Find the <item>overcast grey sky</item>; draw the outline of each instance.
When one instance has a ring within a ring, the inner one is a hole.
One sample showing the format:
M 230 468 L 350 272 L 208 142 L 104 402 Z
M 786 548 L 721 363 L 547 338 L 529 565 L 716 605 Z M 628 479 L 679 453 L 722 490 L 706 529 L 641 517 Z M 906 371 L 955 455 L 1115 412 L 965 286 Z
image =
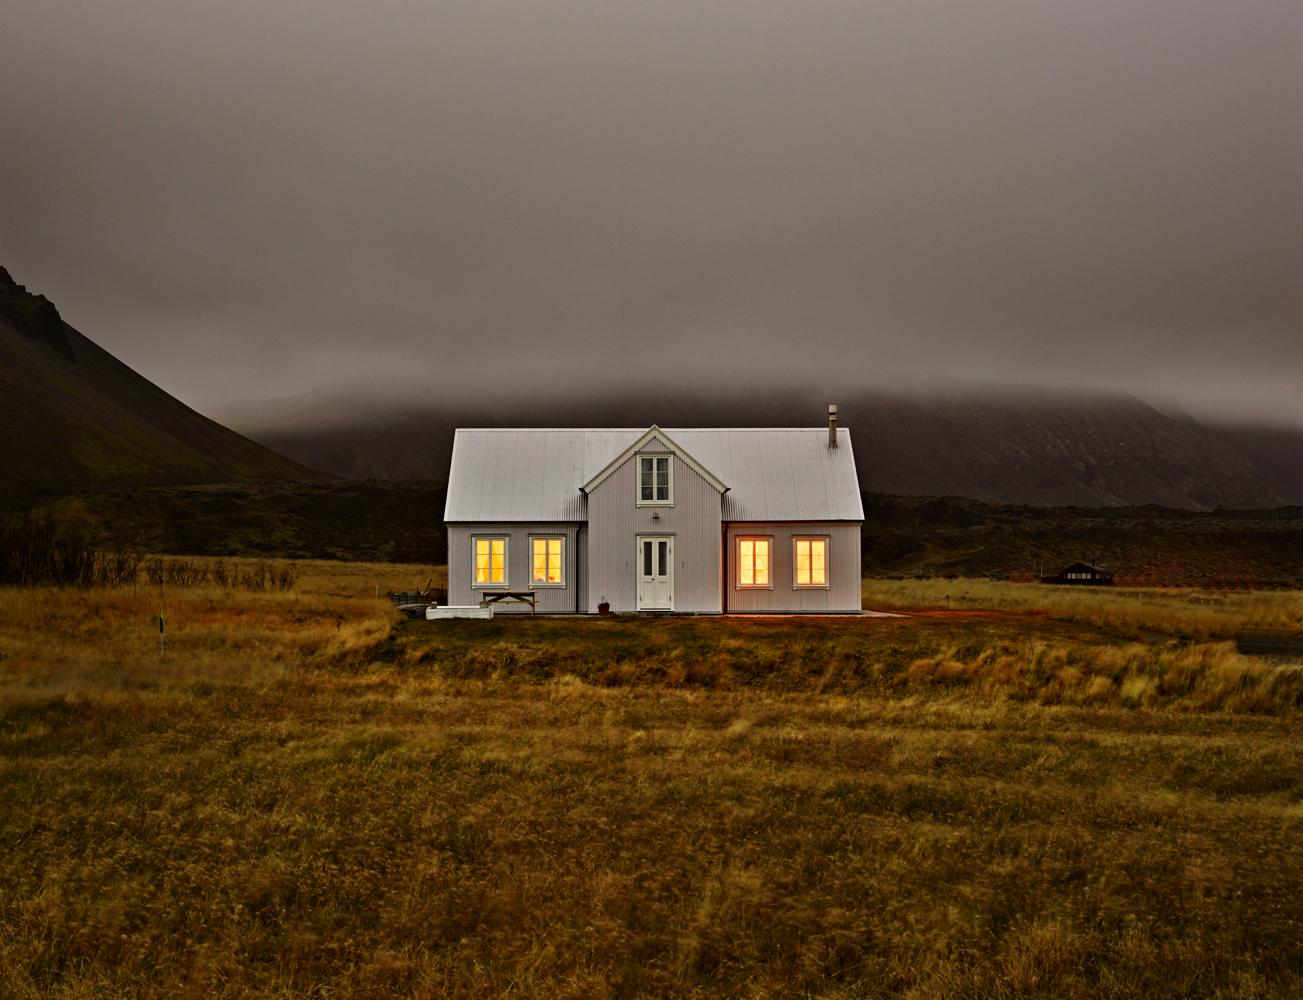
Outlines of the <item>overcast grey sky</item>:
M 1303 422 L 1303 9 L 1299 0 L 873 0 L 762 2 L 354 2 L 6 0 L 0 49 L 0 259 L 19 281 L 50 296 L 74 326 L 200 409 L 342 385 L 437 394 L 451 387 L 579 393 L 592 377 L 848 385 L 934 377 L 1083 383 L 1171 397 L 1188 406 Z

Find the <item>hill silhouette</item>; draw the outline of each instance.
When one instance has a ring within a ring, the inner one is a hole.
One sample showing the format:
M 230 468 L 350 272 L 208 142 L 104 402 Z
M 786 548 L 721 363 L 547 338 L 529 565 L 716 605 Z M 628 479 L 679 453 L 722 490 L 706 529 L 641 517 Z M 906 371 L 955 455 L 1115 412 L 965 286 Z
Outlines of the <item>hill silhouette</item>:
M 908 496 L 961 496 L 990 503 L 1096 507 L 1152 504 L 1192 510 L 1268 508 L 1303 501 L 1303 429 L 1208 426 L 1187 416 L 1167 414 L 1132 396 L 1048 389 L 744 393 L 726 388 L 714 393 L 661 390 L 585 396 L 568 401 L 500 398 L 469 404 L 450 400 L 419 403 L 350 399 L 324 393 L 227 411 L 226 422 L 296 460 L 347 478 L 445 481 L 454 429 L 459 426 L 796 426 L 821 424 L 829 400 L 839 402 L 841 424 L 851 429 L 863 491 Z
M 263 481 L 283 482 L 319 479 L 323 476 L 199 414 L 121 362 L 63 321 L 53 303 L 17 284 L 6 269 L 0 267 L 0 491 L 11 494 L 76 491 L 109 486 L 192 484 Z

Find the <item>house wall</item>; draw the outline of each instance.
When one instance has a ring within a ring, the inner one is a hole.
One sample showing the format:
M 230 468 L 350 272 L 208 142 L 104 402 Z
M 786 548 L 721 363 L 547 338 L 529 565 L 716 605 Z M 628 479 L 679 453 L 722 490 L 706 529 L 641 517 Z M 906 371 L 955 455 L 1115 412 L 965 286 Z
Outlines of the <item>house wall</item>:
M 777 522 L 743 523 L 733 522 L 727 526 L 727 596 L 726 611 L 731 612 L 803 612 L 858 611 L 862 608 L 861 576 L 860 522 Z M 737 539 L 744 536 L 773 536 L 771 573 L 772 589 L 740 589 L 737 583 Z M 794 537 L 805 536 L 828 536 L 828 578 L 830 586 L 826 589 L 794 588 Z
M 579 525 L 571 523 L 541 522 L 500 522 L 496 523 L 448 523 L 448 605 L 477 605 L 483 594 L 495 590 L 531 590 L 536 591 L 539 611 L 572 613 L 586 601 L 581 579 Z M 507 586 L 495 588 L 473 586 L 473 538 L 479 535 L 507 536 Z M 561 535 L 566 539 L 563 549 L 564 587 L 539 586 L 531 583 L 531 550 L 530 539 L 531 535 Z M 495 613 L 531 612 L 527 605 L 503 602 L 495 606 Z
M 593 613 L 604 596 L 615 612 L 634 612 L 637 607 L 637 535 L 673 535 L 673 610 L 677 612 L 720 613 L 721 534 L 721 494 L 681 459 L 672 455 L 672 507 L 637 507 L 637 456 L 632 456 L 591 492 L 588 498 L 588 521 L 584 543 L 588 561 L 587 608 Z M 647 446 L 646 452 L 664 452 L 662 446 Z

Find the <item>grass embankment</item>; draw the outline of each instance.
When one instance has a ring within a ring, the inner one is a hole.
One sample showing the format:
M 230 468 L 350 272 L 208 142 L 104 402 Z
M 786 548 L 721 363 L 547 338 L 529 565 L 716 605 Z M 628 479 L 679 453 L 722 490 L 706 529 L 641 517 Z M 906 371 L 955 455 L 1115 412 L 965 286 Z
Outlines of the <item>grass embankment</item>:
M 168 654 L 159 660 L 149 622 L 156 596 L 142 592 L 3 592 L 0 624 L 0 996 L 460 996 L 543 995 L 1288 996 L 1303 990 L 1303 729 L 1295 690 L 1272 680 L 1252 702 L 1223 696 L 1209 712 L 1187 691 L 1128 701 L 1119 693 L 1081 704 L 1037 686 L 956 683 L 917 665 L 1027 641 L 1083 659 L 1127 640 L 1125 628 L 1028 614 L 833 621 L 738 620 L 399 622 L 377 589 L 408 589 L 421 568 L 302 566 L 297 594 L 249 594 L 204 588 L 169 594 Z M 1213 643 L 1166 636 L 1170 655 Z
M 1191 588 L 1123 588 L 1009 583 L 975 579 L 904 580 L 865 579 L 861 589 L 866 606 L 883 609 L 942 609 L 993 610 L 1033 613 L 1049 619 L 1092 625 L 1139 637 L 1162 636 L 1181 638 L 1229 639 L 1245 631 L 1260 629 L 1303 630 L 1303 591 L 1210 592 Z

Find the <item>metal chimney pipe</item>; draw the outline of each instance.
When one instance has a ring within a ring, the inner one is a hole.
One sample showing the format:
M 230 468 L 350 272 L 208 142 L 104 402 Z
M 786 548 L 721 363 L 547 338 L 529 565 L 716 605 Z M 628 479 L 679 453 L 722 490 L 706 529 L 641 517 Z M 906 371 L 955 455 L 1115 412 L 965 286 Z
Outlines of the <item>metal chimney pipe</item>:
M 829 404 L 828 408 L 829 448 L 835 448 L 838 446 L 837 441 L 837 420 L 838 408 L 837 404 Z

